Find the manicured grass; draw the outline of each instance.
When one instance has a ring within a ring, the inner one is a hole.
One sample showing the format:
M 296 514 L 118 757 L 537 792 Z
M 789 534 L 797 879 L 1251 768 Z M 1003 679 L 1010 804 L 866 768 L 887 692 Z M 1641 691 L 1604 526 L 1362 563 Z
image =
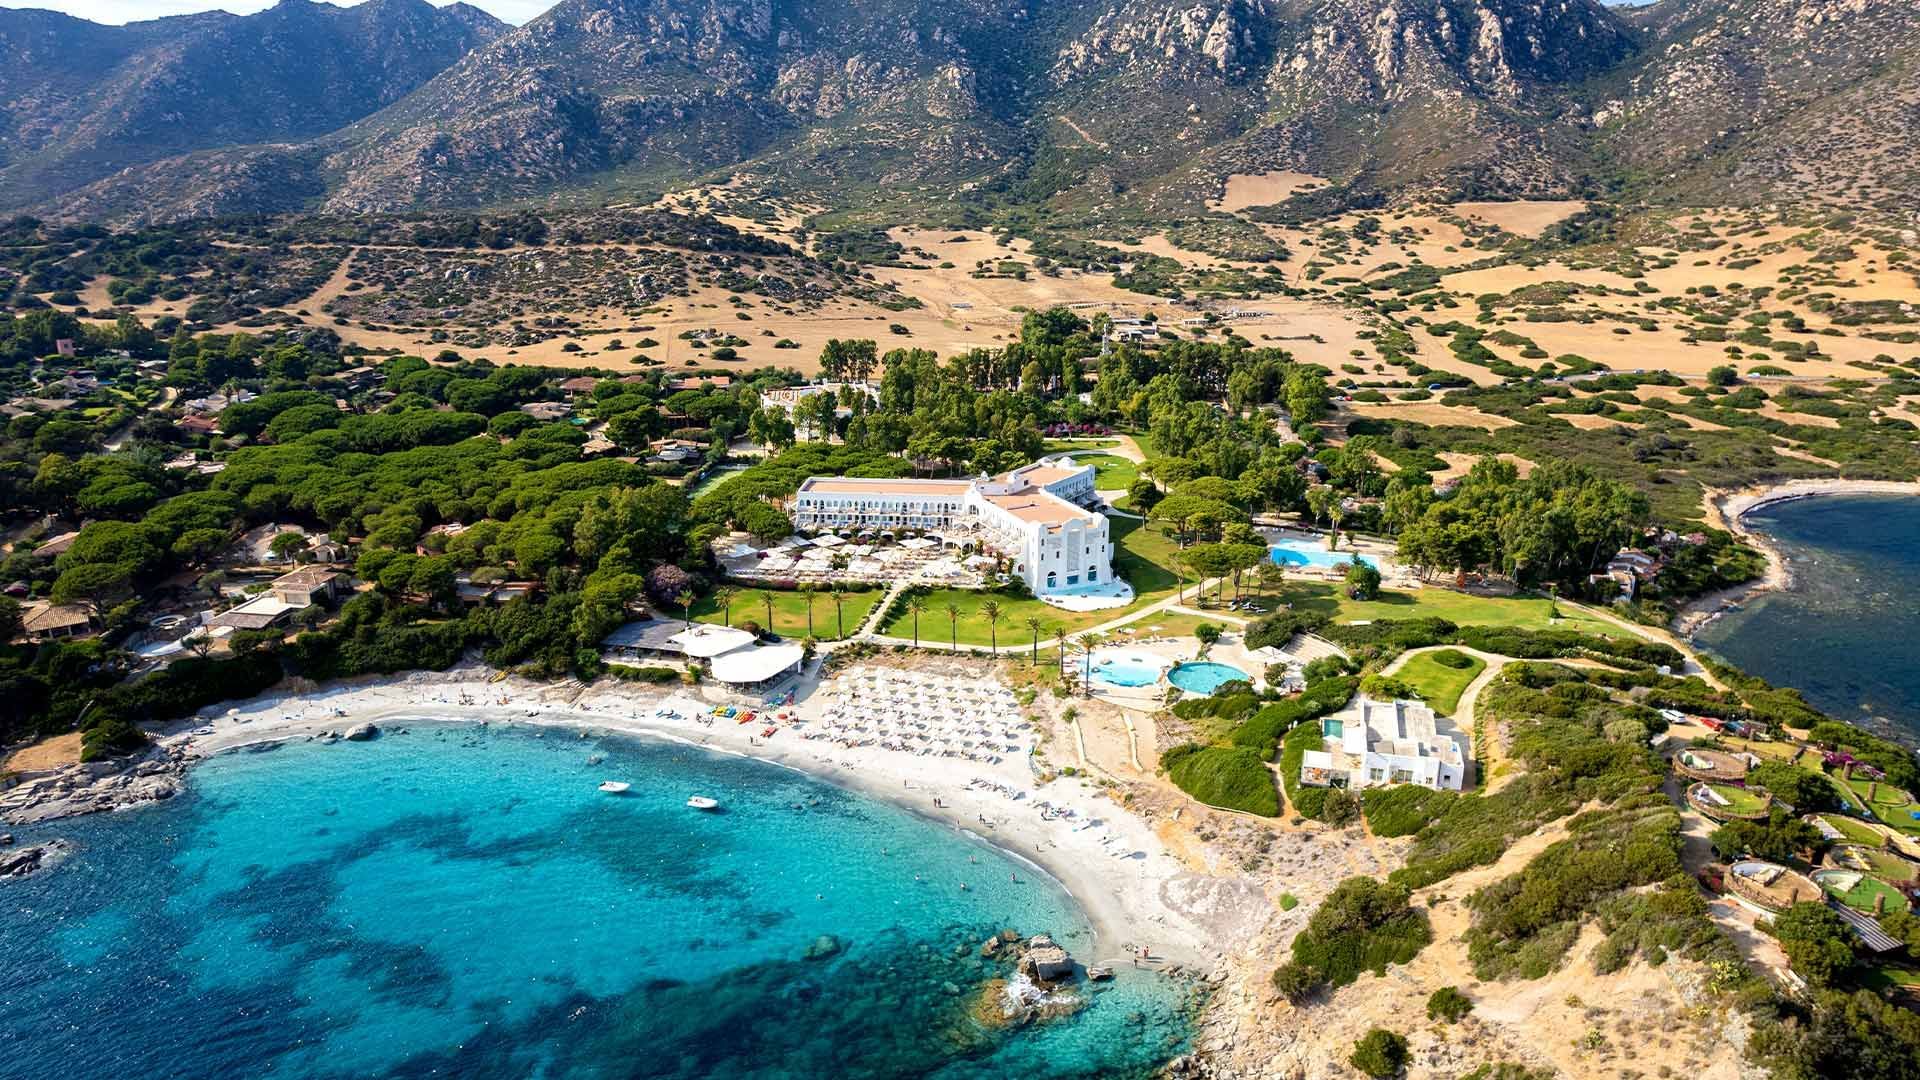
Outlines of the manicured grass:
M 1413 685 L 1428 705 L 1441 715 L 1451 715 L 1465 689 L 1487 664 L 1477 657 L 1450 648 L 1414 654 L 1395 672 L 1395 676 Z M 1465 666 L 1451 667 L 1441 661 L 1456 657 Z
M 1042 621 L 1042 644 L 1051 641 L 1056 627 L 1070 634 L 1104 624 L 1172 595 L 1178 580 L 1166 564 L 1178 545 L 1157 528 L 1126 519 L 1110 519 L 1110 533 L 1116 546 L 1115 571 L 1135 588 L 1136 599 L 1129 607 L 1086 612 L 1068 612 L 1035 599 L 1019 599 L 966 589 L 936 589 L 922 598 L 927 608 L 920 618 L 920 642 L 936 646 L 954 640 L 954 632 L 945 610 L 950 602 L 960 611 L 957 638 L 960 644 L 985 645 L 993 643 L 987 621 L 979 612 L 987 599 L 996 599 L 1003 615 L 997 638 L 1002 649 L 1013 643 L 1030 650 L 1032 635 L 1025 622 L 1031 616 Z M 903 608 L 901 614 L 882 628 L 882 635 L 910 640 L 913 635 L 913 616 Z
M 830 595 L 824 590 L 814 595 L 811 635 L 820 641 L 833 640 L 855 633 L 874 605 L 884 594 L 883 590 L 874 589 L 863 592 L 847 592 L 838 617 Z M 798 640 L 809 634 L 806 596 L 796 590 L 768 590 L 774 597 L 772 630 L 781 636 Z M 768 612 L 758 589 L 741 589 L 731 602 L 730 624 L 737 627 L 748 621 L 765 625 Z M 718 624 L 723 621 L 723 611 L 713 595 L 709 594 L 693 603 L 695 621 Z M 844 623 L 845 635 L 839 629 Z
M 1870 876 L 1862 875 L 1852 888 L 1843 890 L 1822 885 L 1828 892 L 1842 903 L 1855 910 L 1871 914 L 1875 911 L 1876 898 L 1884 896 L 1885 910 L 1889 912 L 1904 910 L 1908 905 L 1903 895 L 1889 885 Z
M 1883 840 L 1882 834 L 1856 819 L 1837 813 L 1821 813 L 1820 818 L 1836 829 L 1850 842 L 1877 847 Z
M 1904 791 L 1889 783 L 1881 782 L 1876 785 L 1864 777 L 1856 777 L 1850 780 L 1834 775 L 1834 780 L 1858 802 L 1866 807 L 1873 817 L 1900 832 L 1910 834 L 1920 834 L 1920 820 L 1916 820 L 1910 815 L 1920 808 Z M 1876 792 L 1876 797 L 1869 799 L 1869 790 Z
M 1726 811 L 1731 814 L 1740 815 L 1760 813 L 1766 805 L 1764 798 L 1747 789 L 1723 784 L 1709 784 L 1710 789 L 1726 800 Z
M 1168 767 L 1168 777 L 1181 789 L 1197 800 L 1212 806 L 1243 811 L 1271 818 L 1279 814 L 1280 803 L 1272 774 L 1258 752 L 1245 748 L 1208 747 L 1195 750 L 1180 757 Z
M 1137 465 L 1127 459 L 1107 454 L 1091 455 L 1083 454 L 1075 458 L 1076 463 L 1082 465 L 1093 465 L 1096 469 L 1095 488 L 1103 491 L 1128 489 L 1138 477 Z
M 1865 969 L 1859 977 L 1862 985 L 1868 989 L 1884 994 L 1890 990 L 1899 989 L 1911 992 L 1920 989 L 1920 968 L 1884 965 Z
M 1437 587 L 1408 590 L 1383 590 L 1377 600 L 1355 601 L 1343 596 L 1332 584 L 1290 580 L 1281 586 L 1277 599 L 1294 604 L 1297 610 L 1321 612 L 1340 623 L 1439 617 L 1463 626 L 1472 625 L 1545 629 L 1551 627 L 1614 635 L 1624 633 L 1617 626 L 1585 615 L 1567 606 L 1560 607 L 1561 617 L 1557 622 L 1549 617 L 1554 603 L 1546 598 L 1506 598 L 1477 596 Z
M 1084 438 L 1049 439 L 1043 441 L 1042 452 L 1049 454 L 1111 448 L 1118 445 L 1118 440 L 1110 437 L 1086 437 Z

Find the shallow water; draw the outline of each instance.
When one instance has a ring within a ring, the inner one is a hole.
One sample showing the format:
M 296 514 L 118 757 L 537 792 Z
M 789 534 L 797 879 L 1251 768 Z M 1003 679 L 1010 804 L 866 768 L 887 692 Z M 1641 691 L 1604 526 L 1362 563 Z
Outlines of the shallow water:
M 968 835 L 782 768 L 660 743 L 429 724 L 367 744 L 299 743 L 222 755 L 196 768 L 189 795 L 154 808 L 22 831 L 22 839 L 66 834 L 80 851 L 50 874 L 0 886 L 0 1071 L 11 1077 L 586 1077 L 938 1077 L 1143 1075 L 1185 1047 L 1187 998 L 1175 983 L 1125 968 L 1073 1018 L 1012 1031 L 983 1029 L 968 1013 L 977 992 L 1005 969 L 977 956 L 977 943 L 1002 926 L 1052 934 L 1084 961 L 1096 960 L 1086 920 L 1057 886 Z M 705 815 L 683 805 L 695 793 L 719 798 L 724 811 Z M 822 934 L 845 946 L 830 958 L 804 958 Z M 633 783 L 625 797 L 596 791 L 607 778 Z
M 1747 525 L 1772 537 L 1788 561 L 1794 582 L 1789 590 L 1764 595 L 1706 624 L 1695 640 L 1742 667 L 1775 683 L 1800 689 L 1811 703 L 1832 715 L 1894 731 L 1911 742 L 1920 742 L 1920 525 L 1920 498 L 1875 496 L 1823 496 L 1774 504 L 1745 515 Z

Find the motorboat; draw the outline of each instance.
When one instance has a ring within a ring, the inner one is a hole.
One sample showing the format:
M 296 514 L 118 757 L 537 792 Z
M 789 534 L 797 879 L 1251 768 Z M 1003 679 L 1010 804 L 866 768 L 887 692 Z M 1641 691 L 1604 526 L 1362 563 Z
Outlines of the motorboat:
M 604 793 L 615 794 L 623 794 L 630 790 L 630 784 L 626 782 L 612 781 L 607 781 L 600 784 L 598 790 Z
M 700 796 L 693 796 L 688 799 L 686 805 L 690 808 L 706 811 L 715 810 L 720 806 L 716 799 Z

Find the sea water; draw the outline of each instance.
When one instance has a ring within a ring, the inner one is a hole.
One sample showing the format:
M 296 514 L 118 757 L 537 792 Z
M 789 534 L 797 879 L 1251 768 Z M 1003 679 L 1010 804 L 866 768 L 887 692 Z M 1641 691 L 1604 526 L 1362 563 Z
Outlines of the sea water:
M 1744 523 L 1772 538 L 1787 560 L 1793 580 L 1789 590 L 1765 594 L 1705 625 L 1695 639 L 1744 669 L 1780 685 L 1799 688 L 1810 702 L 1827 713 L 1900 735 L 1907 743 L 1920 746 L 1920 498 L 1877 496 L 1821 496 L 1766 505 L 1744 516 Z
M 151 808 L 18 830 L 22 842 L 64 834 L 78 851 L 49 873 L 0 885 L 0 1072 L 11 1078 L 228 1077 L 690 1078 L 1142 1076 L 1186 1048 L 1190 999 L 1178 983 L 1124 966 L 1113 983 L 1078 987 L 1090 1000 L 1076 1015 L 1008 1030 L 975 1019 L 977 997 L 1008 965 L 979 957 L 980 942 L 1000 928 L 1053 935 L 1082 961 L 1098 960 L 1086 918 L 1055 883 L 976 839 L 898 808 L 779 767 L 667 743 L 433 723 L 366 743 L 291 743 L 222 754 L 195 768 L 187 794 Z M 723 810 L 705 814 L 684 805 L 693 794 L 718 798 Z M 631 783 L 624 797 L 597 791 L 605 779 Z

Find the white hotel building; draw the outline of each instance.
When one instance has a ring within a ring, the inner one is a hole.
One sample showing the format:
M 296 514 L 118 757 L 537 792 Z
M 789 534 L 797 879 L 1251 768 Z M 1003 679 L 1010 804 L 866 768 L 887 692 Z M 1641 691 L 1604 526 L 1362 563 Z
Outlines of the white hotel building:
M 997 477 L 943 480 L 813 477 L 801 483 L 791 511 L 796 528 L 811 531 L 841 530 L 979 532 L 982 541 L 1011 558 L 1016 572 L 1036 595 L 1068 593 L 1111 585 L 1114 580 L 1111 562 L 1113 553 L 1106 516 L 1083 507 L 1094 499 L 1094 468 L 1063 457 L 1043 460 Z
M 1352 704 L 1321 721 L 1325 748 L 1307 751 L 1302 758 L 1300 782 L 1314 786 L 1356 789 L 1410 783 L 1441 790 L 1463 790 L 1466 777 L 1466 759 L 1462 737 L 1441 727 L 1441 721 L 1430 708 L 1414 700 L 1376 701 L 1362 695 Z

